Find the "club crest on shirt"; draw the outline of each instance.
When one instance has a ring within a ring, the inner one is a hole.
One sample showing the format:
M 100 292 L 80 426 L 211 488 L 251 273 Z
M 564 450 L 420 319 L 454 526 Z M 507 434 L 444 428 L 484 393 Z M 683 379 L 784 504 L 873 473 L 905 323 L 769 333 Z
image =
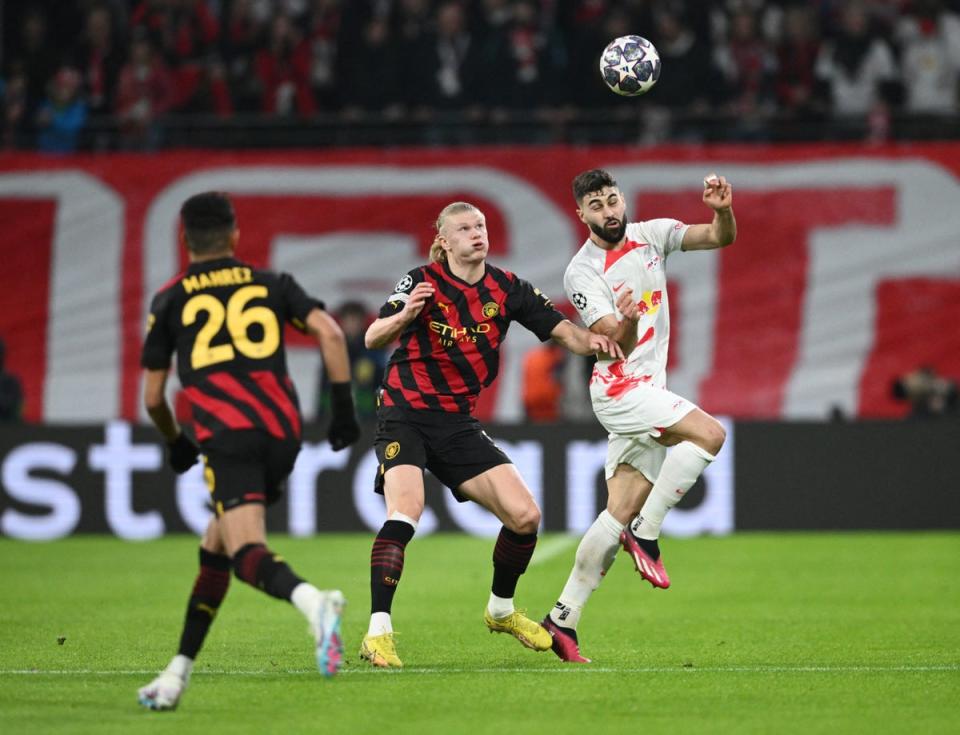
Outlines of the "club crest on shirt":
M 395 292 L 400 292 L 407 291 L 412 286 L 413 282 L 412 276 L 408 274 L 399 280 L 395 287 Z
M 490 318 L 496 317 L 500 310 L 500 306 L 496 303 L 491 301 L 484 304 L 482 308 L 482 312 L 485 317 Z
M 394 458 L 398 455 L 400 450 L 400 443 L 395 441 L 388 444 L 385 449 L 384 455 L 387 460 L 390 460 Z

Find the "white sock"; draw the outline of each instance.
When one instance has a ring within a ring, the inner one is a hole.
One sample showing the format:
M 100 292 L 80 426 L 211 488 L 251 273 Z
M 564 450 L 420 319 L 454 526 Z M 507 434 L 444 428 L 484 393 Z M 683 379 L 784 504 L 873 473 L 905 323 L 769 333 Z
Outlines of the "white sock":
M 186 684 L 190 677 L 194 663 L 193 659 L 178 653 L 171 661 L 165 669 L 165 673 L 171 673 L 181 678 Z
M 376 612 L 371 615 L 367 636 L 378 636 L 387 633 L 393 633 L 391 618 L 391 614 L 386 612 Z
M 514 612 L 513 598 L 501 598 L 491 592 L 487 607 L 487 610 L 494 619 L 502 619 Z
M 624 526 L 605 509 L 593 523 L 583 537 L 577 549 L 574 566 L 558 601 L 550 613 L 551 620 L 559 626 L 576 629 L 582 610 L 593 591 L 598 587 L 603 577 L 614 561 L 619 547 L 619 538 Z
M 309 583 L 304 582 L 297 585 L 292 592 L 290 600 L 295 607 L 306 617 L 309 622 L 313 623 L 313 616 L 317 608 L 321 604 L 322 598 L 322 594 L 316 587 Z
M 389 517 L 388 520 L 392 520 L 401 521 L 406 523 L 412 526 L 415 533 L 418 527 L 418 521 L 398 511 L 394 511 Z
M 631 525 L 632 532 L 639 538 L 651 540 L 658 539 L 663 521 L 668 511 L 680 501 L 715 457 L 690 441 L 684 441 L 672 448 L 665 460 L 655 483 L 640 513 Z

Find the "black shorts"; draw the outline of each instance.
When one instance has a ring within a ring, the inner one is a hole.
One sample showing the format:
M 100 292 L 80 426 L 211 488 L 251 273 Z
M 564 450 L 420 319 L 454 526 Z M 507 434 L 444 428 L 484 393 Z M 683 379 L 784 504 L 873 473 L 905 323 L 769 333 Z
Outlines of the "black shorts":
M 232 508 L 249 503 L 273 504 L 281 497 L 286 479 L 292 470 L 300 448 L 299 440 L 281 440 L 257 430 L 238 430 L 222 434 L 203 444 L 201 450 L 204 461 L 204 477 L 211 495 L 212 505 L 218 517 Z
M 457 488 L 465 482 L 496 466 L 512 463 L 486 434 L 478 420 L 471 415 L 441 411 L 408 409 L 396 406 L 381 406 L 378 410 L 378 420 L 374 446 L 379 464 L 374 490 L 383 495 L 385 472 L 396 465 L 411 465 L 428 469 L 442 483 L 452 490 L 457 500 L 463 502 L 468 499 L 457 493 Z

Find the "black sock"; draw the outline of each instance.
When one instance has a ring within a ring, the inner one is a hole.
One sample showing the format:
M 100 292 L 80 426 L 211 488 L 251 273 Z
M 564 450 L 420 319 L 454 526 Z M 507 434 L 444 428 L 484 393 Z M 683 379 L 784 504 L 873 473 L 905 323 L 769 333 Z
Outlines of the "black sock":
M 234 572 L 239 579 L 276 598 L 289 601 L 294 588 L 303 582 L 281 558 L 273 553 L 263 544 L 247 544 L 237 551 L 232 560 Z
M 496 542 L 493 554 L 494 572 L 493 576 L 492 593 L 499 597 L 509 599 L 513 598 L 519 578 L 526 570 L 535 548 L 537 540 L 537 534 L 518 534 L 503 526 Z
M 659 560 L 660 556 L 660 552 L 658 542 L 656 539 L 652 540 L 644 539 L 635 536 L 637 542 L 640 547 L 655 561 Z
M 390 613 L 394 595 L 402 573 L 405 554 L 405 547 L 413 537 L 415 530 L 411 524 L 404 521 L 394 520 L 387 520 L 378 533 L 373 544 L 371 555 L 371 613 L 382 612 Z
M 227 592 L 230 579 L 230 559 L 225 555 L 214 554 L 201 547 L 199 551 L 200 568 L 188 603 L 184 625 L 180 641 L 178 653 L 194 660 L 202 646 L 208 631 Z

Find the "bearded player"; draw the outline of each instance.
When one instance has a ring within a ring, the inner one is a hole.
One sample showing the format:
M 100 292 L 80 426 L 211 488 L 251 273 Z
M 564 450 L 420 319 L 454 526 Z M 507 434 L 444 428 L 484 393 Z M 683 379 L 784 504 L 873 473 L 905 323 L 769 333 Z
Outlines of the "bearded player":
M 576 629 L 587 600 L 613 562 L 619 545 L 631 556 L 640 575 L 655 587 L 666 589 L 670 584 L 657 541 L 667 512 L 678 503 L 722 448 L 726 433 L 718 421 L 686 399 L 666 389 L 669 320 L 665 270 L 666 257 L 679 250 L 713 250 L 732 244 L 737 234 L 732 205 L 732 188 L 725 178 L 712 174 L 704 180 L 703 202 L 714 212 L 711 224 L 688 225 L 670 218 L 627 223 L 625 202 L 616 182 L 606 171 L 595 169 L 577 175 L 572 184 L 579 219 L 589 227 L 589 237 L 567 267 L 564 280 L 566 294 L 589 330 L 617 341 L 626 359 L 598 359 L 589 386 L 594 413 L 609 434 L 605 472 L 609 502 L 585 534 L 577 550 L 574 567 L 557 603 L 542 623 L 553 637 L 553 651 L 564 661 L 588 663 L 580 653 Z

